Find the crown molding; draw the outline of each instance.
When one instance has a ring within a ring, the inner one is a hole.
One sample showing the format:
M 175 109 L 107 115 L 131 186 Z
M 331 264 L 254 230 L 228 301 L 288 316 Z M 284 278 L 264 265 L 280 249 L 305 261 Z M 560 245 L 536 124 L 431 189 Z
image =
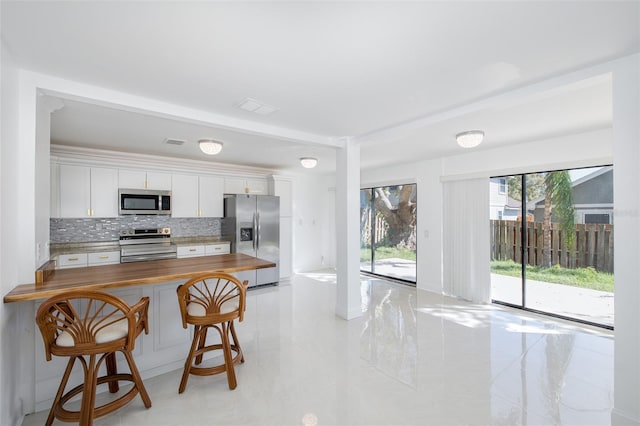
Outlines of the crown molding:
M 259 168 L 232 164 L 193 160 L 152 155 L 128 153 L 80 147 L 51 144 L 50 149 L 51 161 L 60 163 L 89 165 L 139 169 L 169 172 L 194 173 L 200 174 L 265 178 L 278 173 L 278 170 Z

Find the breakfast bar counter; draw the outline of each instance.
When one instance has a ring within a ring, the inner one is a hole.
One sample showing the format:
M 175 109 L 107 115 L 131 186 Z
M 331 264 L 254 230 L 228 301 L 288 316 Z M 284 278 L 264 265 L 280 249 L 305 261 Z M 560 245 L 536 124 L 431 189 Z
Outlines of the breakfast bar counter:
M 274 263 L 243 254 L 234 253 L 207 256 L 125 263 L 65 269 L 52 269 L 53 261 L 40 268 L 42 279 L 36 279 L 37 284 L 20 284 L 4 296 L 4 302 L 21 302 L 17 314 L 17 326 L 27 337 L 20 342 L 25 348 L 26 363 L 31 366 L 23 378 L 31 390 L 30 397 L 25 403 L 26 412 L 45 410 L 50 407 L 67 360 L 57 356 L 46 362 L 43 340 L 36 329 L 34 318 L 37 308 L 42 301 L 52 296 L 74 289 L 105 291 L 121 298 L 131 306 L 145 296 L 150 298 L 149 311 L 149 334 L 141 334 L 136 342 L 135 359 L 143 379 L 166 373 L 183 367 L 191 342 L 191 330 L 183 328 L 176 291 L 177 287 L 195 275 L 211 272 L 223 272 L 232 274 L 243 271 L 274 267 Z M 257 317 L 253 316 L 237 330 L 239 337 L 250 348 L 255 337 L 250 323 L 257 321 Z M 83 377 L 80 370 L 74 370 L 70 377 L 69 387 L 81 384 Z
M 187 279 L 198 274 L 210 272 L 219 272 L 232 273 L 242 271 L 274 267 L 274 263 L 240 253 L 227 254 L 177 259 L 170 259 L 96 266 L 77 268 L 52 270 L 42 285 L 30 284 L 19 285 L 9 292 L 4 298 L 4 303 L 44 299 L 71 289 L 96 290 L 111 289 L 157 283 L 181 279 Z

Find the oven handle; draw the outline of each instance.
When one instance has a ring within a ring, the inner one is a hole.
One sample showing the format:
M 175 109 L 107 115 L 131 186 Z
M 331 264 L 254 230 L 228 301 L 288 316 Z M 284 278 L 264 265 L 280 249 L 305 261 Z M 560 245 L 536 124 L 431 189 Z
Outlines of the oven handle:
M 173 253 L 146 254 L 137 255 L 121 256 L 120 263 L 125 263 L 147 261 L 178 258 L 175 252 Z

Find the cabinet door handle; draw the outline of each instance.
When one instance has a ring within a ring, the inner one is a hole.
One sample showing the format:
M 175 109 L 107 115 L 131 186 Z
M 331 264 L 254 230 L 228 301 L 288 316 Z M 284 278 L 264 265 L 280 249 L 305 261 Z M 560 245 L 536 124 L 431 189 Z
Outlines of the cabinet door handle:
M 197 250 L 193 248 L 192 248 L 188 250 L 191 252 L 195 252 Z
M 80 259 L 76 257 L 74 258 L 68 258 L 68 261 L 77 261 Z
M 107 259 L 110 257 L 105 255 L 104 255 L 99 257 L 101 259 Z

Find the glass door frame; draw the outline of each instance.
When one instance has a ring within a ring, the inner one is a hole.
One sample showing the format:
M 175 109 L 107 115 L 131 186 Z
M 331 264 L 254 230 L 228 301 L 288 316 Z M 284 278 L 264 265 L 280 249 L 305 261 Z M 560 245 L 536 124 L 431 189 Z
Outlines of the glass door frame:
M 491 298 L 491 303 L 493 303 L 534 313 L 597 327 L 611 330 L 615 330 L 613 325 L 599 323 L 582 319 L 582 318 L 571 317 L 552 312 L 527 307 L 526 302 L 526 282 L 527 278 L 526 269 L 528 263 L 527 240 L 528 236 L 526 214 L 527 210 L 526 189 L 526 177 L 531 174 L 540 173 L 550 173 L 556 171 L 586 169 L 594 167 L 606 167 L 606 164 L 601 166 L 591 166 L 557 170 L 550 170 L 542 172 L 537 172 L 519 173 L 507 175 L 491 176 L 491 179 L 496 178 L 506 178 L 510 176 L 520 176 L 521 182 L 521 206 L 520 213 L 522 218 L 520 227 L 521 237 L 520 245 L 521 287 L 521 305 Z
M 394 187 L 398 186 L 411 185 L 415 186 L 416 190 L 416 206 L 417 204 L 417 183 L 404 183 L 400 184 L 393 184 L 360 188 L 360 191 L 370 191 L 371 193 L 370 206 L 369 204 L 371 219 L 371 236 L 370 259 L 370 270 L 366 270 L 360 269 L 360 273 L 371 276 L 383 278 L 399 282 L 406 285 L 417 286 L 417 260 L 418 256 L 417 237 L 416 240 L 416 247 L 415 251 L 416 255 L 415 269 L 415 281 L 373 272 L 375 271 L 375 259 L 376 241 L 375 237 L 376 233 L 376 214 L 375 199 L 376 195 L 375 190 L 377 188 Z M 362 228 L 361 231 L 361 242 L 362 240 Z

